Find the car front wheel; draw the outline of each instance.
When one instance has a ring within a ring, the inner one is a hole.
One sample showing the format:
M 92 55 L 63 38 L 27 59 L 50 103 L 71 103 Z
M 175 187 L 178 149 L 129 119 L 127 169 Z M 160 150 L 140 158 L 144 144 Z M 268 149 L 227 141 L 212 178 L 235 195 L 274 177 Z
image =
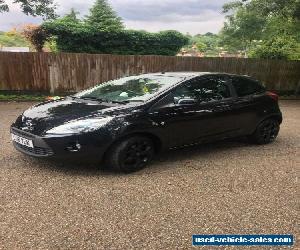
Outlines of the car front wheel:
M 106 160 L 108 167 L 112 168 L 112 169 L 126 173 L 131 173 L 143 169 L 153 157 L 155 152 L 154 147 L 152 140 L 146 137 L 142 136 L 134 136 L 122 140 L 114 144 L 107 154 Z
M 259 124 L 255 132 L 250 136 L 250 140 L 255 143 L 260 144 L 267 144 L 274 141 L 276 138 L 279 132 L 280 126 L 278 121 L 274 119 L 267 119 L 265 120 Z

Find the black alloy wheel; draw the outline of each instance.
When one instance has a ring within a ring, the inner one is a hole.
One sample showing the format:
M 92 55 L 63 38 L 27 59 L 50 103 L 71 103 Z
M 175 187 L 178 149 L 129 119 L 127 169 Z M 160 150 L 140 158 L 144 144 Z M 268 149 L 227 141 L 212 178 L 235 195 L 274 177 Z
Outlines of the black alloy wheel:
M 118 143 L 113 146 L 108 155 L 107 159 L 109 166 L 116 170 L 121 171 L 125 173 L 129 173 L 137 171 L 143 169 L 153 157 L 155 152 L 154 147 L 152 140 L 147 137 L 141 136 L 132 136 L 134 137 L 127 138 Z
M 279 122 L 277 120 L 273 119 L 267 119 L 259 124 L 255 132 L 250 138 L 252 141 L 258 144 L 266 144 L 274 141 L 276 138 L 279 132 L 280 128 Z

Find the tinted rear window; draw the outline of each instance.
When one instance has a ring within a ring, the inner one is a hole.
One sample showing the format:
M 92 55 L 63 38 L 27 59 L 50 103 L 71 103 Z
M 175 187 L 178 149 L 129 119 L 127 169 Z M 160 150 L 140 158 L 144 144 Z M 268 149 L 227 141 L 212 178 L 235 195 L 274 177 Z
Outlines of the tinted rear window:
M 243 77 L 235 77 L 232 82 L 238 96 L 240 97 L 258 93 L 261 93 L 265 91 L 265 89 L 263 85 L 259 82 L 255 80 L 249 78 Z

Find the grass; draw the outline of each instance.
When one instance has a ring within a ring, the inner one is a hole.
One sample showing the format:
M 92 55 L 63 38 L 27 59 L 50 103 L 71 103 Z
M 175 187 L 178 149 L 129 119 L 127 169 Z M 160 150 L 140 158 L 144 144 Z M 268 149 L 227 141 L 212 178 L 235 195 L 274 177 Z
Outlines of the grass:
M 0 91 L 0 101 L 9 101 L 14 102 L 12 101 L 21 102 L 39 102 L 46 101 L 49 96 L 51 96 L 53 95 L 51 95 L 44 93 L 37 93 L 21 92 L 11 91 L 13 92 L 7 91 Z M 55 95 L 52 96 L 56 96 L 57 95 Z M 63 95 L 62 95 L 60 96 L 65 96 Z
M 46 98 L 46 96 L 29 95 L 23 95 L 25 94 L 20 95 L 6 94 L 0 94 L 0 101 L 44 101 Z

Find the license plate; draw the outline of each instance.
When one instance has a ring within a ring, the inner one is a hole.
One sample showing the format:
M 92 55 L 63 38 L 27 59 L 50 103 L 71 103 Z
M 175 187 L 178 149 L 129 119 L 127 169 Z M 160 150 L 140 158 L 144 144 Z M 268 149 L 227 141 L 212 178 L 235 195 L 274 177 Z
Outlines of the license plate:
M 19 136 L 14 134 L 11 134 L 12 141 L 13 141 L 22 145 L 32 148 L 34 147 L 33 145 L 33 141 Z

